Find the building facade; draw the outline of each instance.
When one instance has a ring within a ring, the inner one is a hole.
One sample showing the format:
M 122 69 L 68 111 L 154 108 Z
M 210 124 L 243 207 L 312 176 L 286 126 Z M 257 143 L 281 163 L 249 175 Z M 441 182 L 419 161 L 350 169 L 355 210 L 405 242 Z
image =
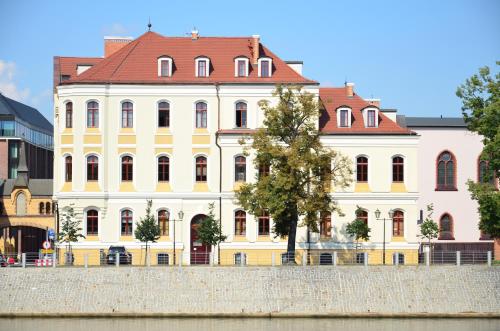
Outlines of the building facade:
M 409 128 L 420 136 L 420 144 L 418 152 L 418 178 L 420 191 L 419 208 L 425 216 L 427 205 L 432 203 L 434 207 L 433 218 L 440 227 L 440 233 L 438 238 L 434 240 L 434 246 L 437 251 L 493 251 L 493 242 L 490 237 L 480 231 L 478 225 L 480 220 L 477 201 L 472 200 L 466 184 L 469 179 L 476 182 L 481 180 L 487 167 L 486 162 L 479 159 L 483 148 L 482 137 L 468 130 L 463 118 L 447 118 L 437 117 L 431 118 L 398 116 L 398 121 L 401 125 Z M 498 188 L 498 180 L 496 179 L 493 184 Z
M 252 153 L 245 155 L 238 140 L 262 126 L 264 115 L 259 102 L 278 103 L 273 93 L 277 84 L 303 85 L 303 90 L 313 94 L 322 105 L 322 116 L 318 124 L 324 144 L 350 157 L 356 170 L 353 186 L 341 191 L 331 188 L 345 216 L 323 215 L 320 233 L 312 233 L 299 226 L 297 238 L 297 260 L 306 250 L 315 255 L 354 251 L 354 245 L 345 232 L 345 225 L 357 217 L 365 219 L 372 230 L 370 240 L 360 244 L 359 252 L 372 251 L 369 263 L 382 263 L 382 247 L 385 241 L 387 263 L 393 263 L 393 253 L 400 253 L 405 263 L 416 263 L 418 246 L 417 230 L 418 198 L 417 159 L 418 135 L 398 125 L 393 111 L 380 109 L 377 100 L 365 100 L 354 93 L 353 83 L 341 88 L 319 88 L 318 83 L 303 76 L 301 61 L 284 62 L 261 43 L 259 36 L 236 38 L 201 37 L 195 32 L 189 37 L 165 37 L 153 32 L 148 32 L 136 39 L 111 37 L 105 38 L 105 58 L 78 58 L 56 57 L 54 79 L 55 130 L 54 197 L 58 202 L 60 213 L 72 205 L 86 237 L 74 245 L 75 263 L 82 263 L 86 253 L 91 264 L 101 263 L 100 257 L 111 246 L 125 246 L 133 255 L 132 264 L 144 263 L 142 244 L 134 238 L 135 225 L 145 214 L 147 200 L 151 200 L 161 231 L 161 239 L 152 245 L 152 263 L 175 263 L 182 259 L 183 263 L 209 263 L 206 254 L 210 253 L 223 264 L 231 264 L 245 256 L 248 264 L 270 264 L 286 251 L 286 238 L 275 238 L 272 232 L 272 219 L 265 215 L 250 215 L 236 204 L 234 192 L 242 182 L 254 180 L 257 174 Z M 197 226 L 207 213 L 210 202 L 215 204 L 216 217 L 220 218 L 223 232 L 229 237 L 218 248 L 206 247 L 197 239 Z M 360 215 L 354 215 L 358 205 L 364 212 Z M 381 211 L 381 220 L 376 218 L 375 210 Z M 389 220 L 388 212 L 393 210 L 394 214 Z

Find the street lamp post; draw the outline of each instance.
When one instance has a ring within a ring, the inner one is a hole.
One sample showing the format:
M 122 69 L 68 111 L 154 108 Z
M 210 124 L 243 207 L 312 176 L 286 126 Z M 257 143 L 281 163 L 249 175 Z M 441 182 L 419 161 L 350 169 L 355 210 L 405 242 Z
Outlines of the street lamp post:
M 177 220 L 174 220 L 173 229 L 173 235 L 174 233 L 173 240 L 173 260 L 174 266 L 176 263 L 176 225 L 175 227 L 176 221 Z M 184 215 L 184 213 L 181 209 L 178 213 L 178 217 L 179 219 L 177 221 L 181 221 L 182 222 Z
M 390 220 L 394 219 L 393 218 L 394 213 L 392 209 L 388 212 L 389 218 L 387 219 L 385 217 L 381 219 L 380 217 L 381 213 L 379 209 L 378 208 L 375 212 L 376 219 L 378 220 L 382 220 L 383 222 L 383 262 L 384 266 L 386 264 L 385 249 L 385 245 L 386 241 L 385 239 L 386 237 L 385 232 L 386 226 L 385 228 L 386 222 L 386 220 Z

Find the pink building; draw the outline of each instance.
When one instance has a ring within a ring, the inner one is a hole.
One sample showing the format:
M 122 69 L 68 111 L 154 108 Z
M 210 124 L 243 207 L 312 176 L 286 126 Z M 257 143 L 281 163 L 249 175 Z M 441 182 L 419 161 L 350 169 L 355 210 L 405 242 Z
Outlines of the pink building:
M 426 206 L 433 202 L 434 208 L 433 219 L 440 225 L 440 236 L 435 241 L 435 250 L 441 250 L 480 251 L 493 250 L 493 241 L 486 235 L 481 233 L 478 227 L 479 218 L 477 201 L 472 200 L 466 184 L 468 180 L 479 181 L 481 166 L 479 157 L 483 147 L 481 136 L 469 131 L 462 118 L 422 117 L 412 117 L 398 116 L 398 123 L 409 128 L 421 136 L 418 155 L 418 181 L 420 194 L 419 205 L 422 215 L 421 219 L 425 219 L 427 211 Z

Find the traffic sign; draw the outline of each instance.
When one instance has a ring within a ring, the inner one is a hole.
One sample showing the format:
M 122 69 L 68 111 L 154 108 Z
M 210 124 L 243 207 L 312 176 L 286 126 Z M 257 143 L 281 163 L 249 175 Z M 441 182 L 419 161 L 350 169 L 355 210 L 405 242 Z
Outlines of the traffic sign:
M 42 245 L 43 248 L 47 250 L 48 249 L 50 249 L 51 245 L 49 241 L 44 241 Z
M 52 240 L 56 239 L 55 238 L 55 233 L 54 229 L 48 229 L 48 238 Z

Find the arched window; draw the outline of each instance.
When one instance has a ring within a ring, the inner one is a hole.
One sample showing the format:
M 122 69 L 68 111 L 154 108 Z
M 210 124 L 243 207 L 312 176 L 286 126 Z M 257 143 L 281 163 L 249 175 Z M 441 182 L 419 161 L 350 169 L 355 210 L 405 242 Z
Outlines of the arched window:
M 168 102 L 160 102 L 158 105 L 158 127 L 169 127 L 170 125 L 170 106 Z
M 206 182 L 207 180 L 207 161 L 206 157 L 202 156 L 200 156 L 196 158 L 196 182 Z
M 394 212 L 393 219 L 393 236 L 398 237 L 400 237 L 404 236 L 404 214 L 401 210 L 397 210 Z
M 392 158 L 392 164 L 393 178 L 393 182 L 404 182 L 404 160 L 401 156 L 397 156 Z
M 133 214 L 131 210 L 126 209 L 121 212 L 121 235 L 125 236 L 128 235 L 132 235 L 132 222 Z
M 19 216 L 24 216 L 26 213 L 26 195 L 22 192 L 18 194 L 16 198 L 16 214 Z
M 453 220 L 452 218 L 449 214 L 445 214 L 441 216 L 439 223 L 439 235 L 438 239 L 441 240 L 454 240 L 453 227 Z
M 242 236 L 246 234 L 246 212 L 241 210 L 239 210 L 235 212 L 235 235 L 238 236 Z
M 95 128 L 99 127 L 99 106 L 97 102 L 93 101 L 87 103 L 87 127 L 90 128 Z
M 236 105 L 236 127 L 239 128 L 246 128 L 247 126 L 247 104 L 243 102 L 238 102 Z
M 258 217 L 258 235 L 269 235 L 270 231 L 270 221 L 269 212 L 265 210 L 263 210 L 261 216 Z
M 39 205 L 39 214 L 41 215 L 45 213 L 45 204 L 42 202 L 40 202 Z
M 368 225 L 368 212 L 364 210 L 358 210 L 356 213 L 356 218 L 363 221 L 364 223 Z
M 456 171 L 455 158 L 450 152 L 446 151 L 439 155 L 437 165 L 437 190 L 456 190 Z
M 45 213 L 47 214 L 51 214 L 51 204 L 50 202 L 46 202 L 45 205 Z
M 368 182 L 368 160 L 366 157 L 360 156 L 361 157 L 357 157 L 357 182 Z
M 158 158 L 158 181 L 163 182 L 168 182 L 169 180 L 169 158 L 166 156 L 162 156 Z
M 331 238 L 331 212 L 321 212 L 320 215 L 320 237 L 323 238 Z
M 203 102 L 200 102 L 196 103 L 196 128 L 207 128 L 207 104 Z
M 91 155 L 87 157 L 87 181 L 97 181 L 98 179 L 98 160 L 97 156 Z
M 131 156 L 123 156 L 121 160 L 122 174 L 121 179 L 122 177 L 122 181 L 132 181 L 133 179 L 133 160 Z
M 268 176 L 270 173 L 270 167 L 269 163 L 265 162 L 261 162 L 260 164 L 259 162 L 258 174 L 259 178 L 266 176 Z
M 491 171 L 489 167 L 489 162 L 485 160 L 478 160 L 478 182 L 483 183 L 489 183 L 493 185 L 495 185 L 495 181 L 496 179 L 494 175 L 495 174 L 490 173 Z
M 87 211 L 86 219 L 86 223 L 87 235 L 97 235 L 98 233 L 98 211 L 92 209 Z
M 66 118 L 66 128 L 72 128 L 73 109 L 73 105 L 72 102 L 67 102 L 66 105 L 66 114 L 65 112 Z
M 122 105 L 122 128 L 132 128 L 133 126 L 133 104 L 130 102 L 123 102 Z
M 237 156 L 235 159 L 235 181 L 238 182 L 245 182 L 246 180 L 246 158 L 242 156 Z
M 163 236 L 168 236 L 169 234 L 169 213 L 168 211 L 163 209 L 158 211 L 158 223 L 160 230 L 160 235 Z
M 72 180 L 72 156 L 66 156 L 65 159 L 65 181 L 67 182 L 71 182 Z

